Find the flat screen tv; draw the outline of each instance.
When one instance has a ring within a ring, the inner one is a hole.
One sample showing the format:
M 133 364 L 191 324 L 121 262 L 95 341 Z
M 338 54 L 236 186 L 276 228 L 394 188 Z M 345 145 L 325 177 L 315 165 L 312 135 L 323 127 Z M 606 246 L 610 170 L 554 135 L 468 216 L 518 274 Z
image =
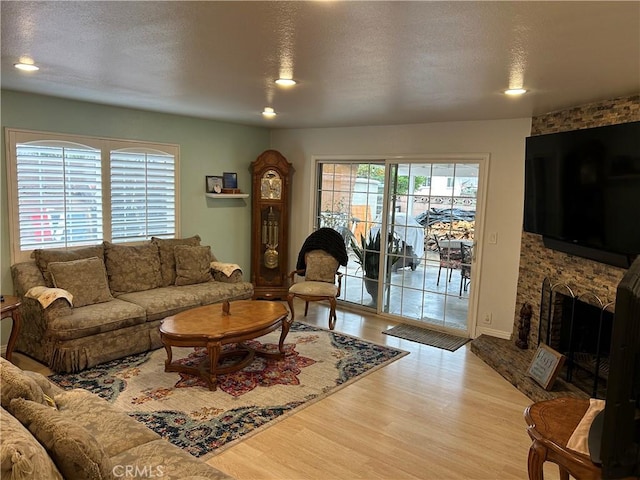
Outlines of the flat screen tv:
M 602 465 L 602 479 L 640 478 L 640 257 L 638 257 L 625 274 L 617 288 L 610 352 L 605 408 L 594 420 L 591 426 L 588 439 L 590 456 L 594 462 Z
M 547 247 L 621 267 L 627 268 L 640 252 L 640 121 L 620 124 L 530 137 L 526 138 L 524 231 L 542 235 Z

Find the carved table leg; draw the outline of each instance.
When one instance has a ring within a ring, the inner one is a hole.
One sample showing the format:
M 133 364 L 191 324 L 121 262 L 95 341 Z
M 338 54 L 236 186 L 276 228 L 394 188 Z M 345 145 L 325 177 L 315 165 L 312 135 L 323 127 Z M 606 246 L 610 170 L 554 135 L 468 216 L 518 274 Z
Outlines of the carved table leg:
M 207 377 L 209 385 L 209 390 L 215 391 L 217 387 L 217 377 L 216 372 L 218 363 L 220 358 L 221 348 L 221 342 L 211 342 L 207 344 L 207 351 L 209 358 L 209 371 Z
M 528 468 L 529 480 L 544 480 L 543 465 L 547 456 L 547 448 L 535 440 L 534 440 L 530 448 L 528 456 Z
M 279 341 L 279 350 L 280 354 L 284 356 L 285 352 L 284 347 L 284 343 L 285 339 L 289 332 L 290 326 L 293 321 L 293 309 L 292 311 L 291 319 L 285 317 L 282 321 L 281 333 Z
M 172 361 L 172 350 L 170 345 L 164 343 L 164 347 L 167 353 L 167 358 L 165 361 L 165 372 L 169 372 L 168 367 L 171 365 Z
M 568 471 L 566 470 L 561 466 L 559 466 L 559 475 L 561 480 L 569 480 L 570 477 Z

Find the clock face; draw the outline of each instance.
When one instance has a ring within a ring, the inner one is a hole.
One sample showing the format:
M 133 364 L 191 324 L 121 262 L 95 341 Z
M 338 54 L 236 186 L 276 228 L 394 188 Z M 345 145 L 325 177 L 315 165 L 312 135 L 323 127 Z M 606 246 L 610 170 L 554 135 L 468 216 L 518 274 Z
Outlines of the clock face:
M 267 170 L 263 175 L 261 179 L 261 199 L 280 200 L 282 195 L 282 180 L 279 173 L 274 170 Z

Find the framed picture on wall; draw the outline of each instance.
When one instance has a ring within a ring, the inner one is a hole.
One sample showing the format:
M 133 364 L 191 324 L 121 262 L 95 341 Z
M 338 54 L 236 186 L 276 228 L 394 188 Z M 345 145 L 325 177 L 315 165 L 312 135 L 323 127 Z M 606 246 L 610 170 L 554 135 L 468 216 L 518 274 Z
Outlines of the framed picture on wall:
M 223 176 L 206 176 L 206 193 L 221 193 L 223 186 Z
M 223 175 L 223 183 L 222 187 L 225 189 L 237 189 L 238 187 L 237 177 L 237 173 L 233 172 L 224 172 Z

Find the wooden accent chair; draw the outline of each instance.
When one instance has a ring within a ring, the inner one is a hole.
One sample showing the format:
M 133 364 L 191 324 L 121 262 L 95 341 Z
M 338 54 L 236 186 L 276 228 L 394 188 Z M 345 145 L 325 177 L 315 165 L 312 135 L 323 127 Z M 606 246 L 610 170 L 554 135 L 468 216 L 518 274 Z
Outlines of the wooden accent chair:
M 299 269 L 291 272 L 289 276 L 291 283 L 288 294 L 287 300 L 293 321 L 295 317 L 293 302 L 294 297 L 298 297 L 305 301 L 305 318 L 307 315 L 309 302 L 316 301 L 330 301 L 329 328 L 333 331 L 336 321 L 336 300 L 341 292 L 342 273 L 338 272 L 339 264 L 337 259 L 323 250 L 311 250 L 305 254 L 306 270 Z M 304 281 L 295 282 L 296 275 L 300 278 L 304 274 Z
M 527 432 L 533 442 L 530 448 L 528 458 L 528 474 L 530 480 L 544 480 L 543 464 L 547 461 L 559 465 L 560 480 L 569 480 L 569 475 L 580 480 L 601 480 L 601 468 L 594 464 L 587 455 L 570 449 L 566 446 L 571 436 L 587 411 L 589 406 L 589 399 L 583 399 L 562 397 L 535 403 L 526 408 L 524 415 L 527 426 Z

